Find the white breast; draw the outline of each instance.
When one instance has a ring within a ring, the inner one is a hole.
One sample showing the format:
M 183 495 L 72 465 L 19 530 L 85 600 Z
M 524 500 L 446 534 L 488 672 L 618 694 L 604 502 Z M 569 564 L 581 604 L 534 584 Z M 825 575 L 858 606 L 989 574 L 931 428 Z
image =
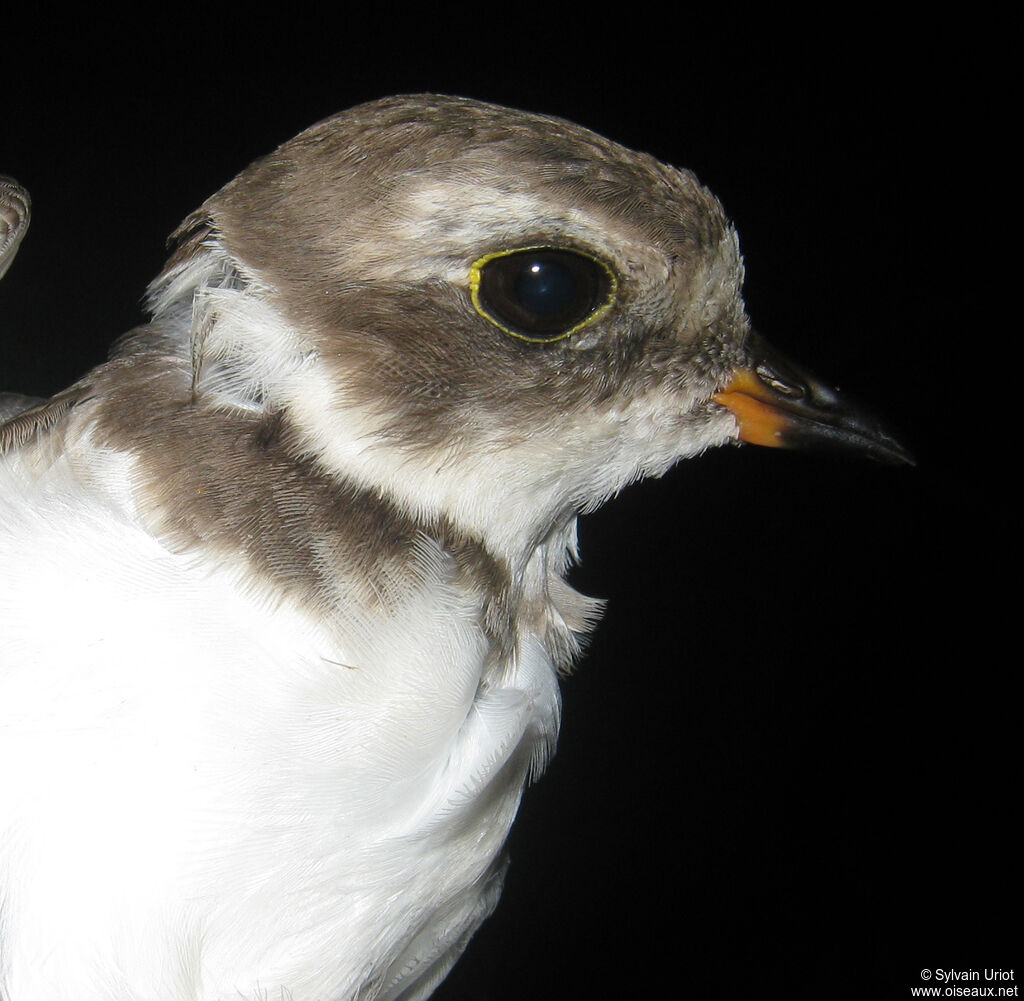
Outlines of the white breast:
M 438 572 L 387 617 L 353 607 L 332 627 L 314 623 L 300 610 L 241 583 L 241 573 L 193 555 L 172 554 L 139 528 L 119 491 L 86 489 L 61 460 L 39 479 L 0 466 L 0 631 L 0 996 L 11 1001 L 79 1001 L 127 997 L 164 1001 L 285 996 L 344 1000 L 377 986 L 379 999 L 420 997 L 444 972 L 497 900 L 502 871 L 499 856 L 527 774 L 553 740 L 558 728 L 558 693 L 552 664 L 538 641 L 524 636 L 517 663 L 483 678 L 488 643 L 479 625 L 479 598 L 449 583 L 444 552 L 434 554 Z

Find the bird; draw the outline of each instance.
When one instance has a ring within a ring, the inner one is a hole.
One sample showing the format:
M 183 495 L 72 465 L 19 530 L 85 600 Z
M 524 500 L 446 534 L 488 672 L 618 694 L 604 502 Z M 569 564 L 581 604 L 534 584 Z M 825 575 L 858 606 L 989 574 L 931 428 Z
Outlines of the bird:
M 415 1001 L 431 996 L 499 900 L 507 863 L 505 844 L 523 793 L 553 754 L 561 716 L 560 677 L 577 662 L 604 609 L 565 579 L 578 558 L 577 521 L 628 486 L 718 446 L 827 447 L 899 464 L 911 457 L 873 416 L 776 350 L 753 329 L 742 298 L 744 268 L 736 231 L 716 197 L 693 175 L 564 120 L 449 95 L 384 97 L 326 118 L 247 167 L 177 227 L 167 263 L 146 292 L 149 321 L 116 340 L 108 360 L 48 400 L 4 394 L 0 440 L 0 996 L 6 1001 L 214 1001 L 283 996 L 299 1001 Z M 28 222 L 28 195 L 14 180 L 0 184 L 0 275 L 7 269 Z

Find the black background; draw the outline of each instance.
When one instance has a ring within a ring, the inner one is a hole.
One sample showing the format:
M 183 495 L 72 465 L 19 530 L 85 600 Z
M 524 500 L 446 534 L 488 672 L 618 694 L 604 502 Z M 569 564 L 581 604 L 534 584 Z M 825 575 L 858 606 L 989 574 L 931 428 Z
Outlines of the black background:
M 924 969 L 1019 969 L 1019 940 L 1003 911 L 1019 904 L 1019 735 L 1016 511 L 1012 512 L 1019 322 L 1008 236 L 1015 199 L 1000 177 L 1002 138 L 1014 119 L 1002 110 L 1005 25 L 923 23 L 865 11 L 775 18 L 547 8 L 506 6 L 437 11 L 414 22 L 397 10 L 367 21 L 315 18 L 306 10 L 232 11 L 228 20 L 162 7 L 163 23 L 39 23 L 11 32 L 0 134 L 0 170 L 24 182 L 34 197 L 33 228 L 0 289 L 0 387 L 48 395 L 102 359 L 111 339 L 140 320 L 139 297 L 164 260 L 164 238 L 187 213 L 247 163 L 314 121 L 361 100 L 404 91 L 447 91 L 566 117 L 697 172 L 738 223 L 747 263 L 747 302 L 756 327 L 793 357 L 876 406 L 919 460 L 915 469 L 757 449 L 722 449 L 626 493 L 583 523 L 578 587 L 611 600 L 589 655 L 565 685 L 560 753 L 523 802 L 503 901 L 436 996 L 441 1001 L 637 997 L 906 998 Z

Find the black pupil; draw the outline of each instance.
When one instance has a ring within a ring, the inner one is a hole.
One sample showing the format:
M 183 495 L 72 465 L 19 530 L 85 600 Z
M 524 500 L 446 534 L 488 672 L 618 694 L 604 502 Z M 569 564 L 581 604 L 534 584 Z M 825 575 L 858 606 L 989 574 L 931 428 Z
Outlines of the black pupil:
M 610 282 L 607 272 L 596 260 L 575 252 L 555 249 L 541 249 L 516 252 L 492 259 L 482 269 L 480 287 L 481 300 L 487 311 L 502 325 L 515 332 L 536 340 L 552 340 L 563 336 L 581 323 L 607 300 Z
M 546 316 L 563 313 L 572 306 L 577 294 L 577 281 L 572 271 L 559 260 L 545 257 L 529 260 L 517 276 L 514 286 L 514 293 L 519 303 L 529 311 Z

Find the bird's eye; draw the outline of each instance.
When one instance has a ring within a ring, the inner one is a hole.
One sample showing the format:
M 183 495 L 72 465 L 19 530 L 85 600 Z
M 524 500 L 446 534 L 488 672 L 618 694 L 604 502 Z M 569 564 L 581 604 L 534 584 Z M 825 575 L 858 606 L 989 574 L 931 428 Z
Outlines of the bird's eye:
M 579 251 L 541 247 L 499 252 L 485 256 L 473 264 L 470 276 L 471 298 L 478 312 L 508 334 L 534 343 L 546 343 L 560 340 L 575 333 L 607 311 L 614 300 L 617 284 L 612 270 L 598 259 Z

